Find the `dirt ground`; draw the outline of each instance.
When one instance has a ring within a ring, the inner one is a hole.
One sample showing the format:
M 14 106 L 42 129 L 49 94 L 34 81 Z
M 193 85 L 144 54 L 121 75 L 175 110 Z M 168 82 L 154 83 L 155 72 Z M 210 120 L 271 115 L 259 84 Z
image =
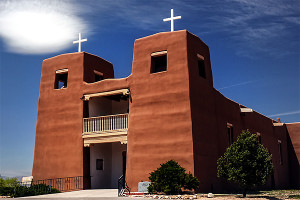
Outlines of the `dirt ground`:
M 144 198 L 155 199 L 191 199 L 212 200 L 214 199 L 219 200 L 275 200 L 296 199 L 300 199 L 300 190 L 274 190 L 272 191 L 260 191 L 255 193 L 249 194 L 248 193 L 246 198 L 242 198 L 242 194 L 214 194 L 214 198 L 209 198 L 208 199 L 207 194 L 187 195 L 183 195 L 177 196 L 179 195 L 170 196 L 158 195 L 154 195 L 144 196 Z

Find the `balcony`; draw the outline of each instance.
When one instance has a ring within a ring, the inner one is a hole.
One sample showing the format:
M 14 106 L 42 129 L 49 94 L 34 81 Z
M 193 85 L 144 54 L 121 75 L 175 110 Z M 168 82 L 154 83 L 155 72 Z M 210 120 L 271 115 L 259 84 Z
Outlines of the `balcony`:
M 116 115 L 112 115 L 95 117 L 88 118 L 84 118 L 84 123 L 83 121 L 84 127 L 83 132 L 86 133 L 92 133 L 105 132 L 123 130 L 127 130 L 128 128 L 128 114 L 120 114 Z
M 84 146 L 88 147 L 90 144 L 103 143 L 119 142 L 127 144 L 128 121 L 128 113 L 125 114 L 109 115 L 96 117 L 86 118 L 83 119 L 83 132 L 82 136 L 84 140 Z

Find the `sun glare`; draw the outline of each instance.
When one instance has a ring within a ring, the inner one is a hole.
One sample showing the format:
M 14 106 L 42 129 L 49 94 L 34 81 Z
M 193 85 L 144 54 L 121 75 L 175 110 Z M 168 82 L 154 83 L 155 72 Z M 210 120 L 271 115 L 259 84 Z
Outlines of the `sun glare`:
M 7 47 L 8 51 L 29 54 L 34 54 L 49 53 L 62 50 L 72 45 L 72 40 L 76 37 L 78 33 L 86 29 L 86 27 L 82 20 L 76 16 L 59 12 L 51 11 L 45 12 L 45 9 L 41 9 L 31 8 L 27 6 L 25 9 L 12 9 L 6 10 L 0 13 L 0 36 L 2 36 Z

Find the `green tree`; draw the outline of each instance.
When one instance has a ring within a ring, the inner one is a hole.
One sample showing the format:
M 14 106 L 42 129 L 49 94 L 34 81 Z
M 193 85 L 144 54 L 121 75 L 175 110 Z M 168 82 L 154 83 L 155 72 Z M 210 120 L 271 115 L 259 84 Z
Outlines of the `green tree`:
M 5 179 L 0 177 L 0 187 L 16 187 L 14 186 L 19 185 L 19 183 L 16 177 L 12 178 L 7 178 Z
M 163 192 L 167 194 L 177 194 L 181 192 L 181 188 L 184 188 L 190 190 L 195 189 L 199 186 L 199 182 L 197 178 L 192 175 L 191 173 L 187 174 L 185 168 L 181 167 L 176 161 L 172 160 L 170 160 L 165 163 L 161 164 L 161 166 L 156 170 L 150 173 L 149 180 L 151 181 L 151 185 L 147 188 L 149 193 L 158 192 Z
M 246 131 L 242 131 L 241 135 L 238 137 L 236 142 L 234 142 L 218 160 L 218 177 L 223 178 L 231 182 L 234 182 L 240 185 L 243 189 L 243 197 L 246 197 L 246 192 L 250 189 L 254 187 L 260 186 L 265 184 L 268 178 L 273 172 L 272 155 L 270 155 L 265 147 L 259 143 L 257 135 L 251 134 L 248 130 Z
M 19 182 L 18 182 L 17 178 L 9 178 L 5 179 L 0 177 L 0 196 L 9 196 L 13 197 L 14 195 L 14 191 L 15 187 L 19 186 Z

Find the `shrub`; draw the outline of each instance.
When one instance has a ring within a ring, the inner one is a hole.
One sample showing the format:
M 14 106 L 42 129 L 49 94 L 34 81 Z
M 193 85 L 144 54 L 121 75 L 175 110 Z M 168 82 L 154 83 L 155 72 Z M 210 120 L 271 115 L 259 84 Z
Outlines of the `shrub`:
M 38 185 L 33 185 L 29 187 L 24 186 L 20 186 L 16 187 L 16 191 L 15 195 L 16 197 L 27 196 L 41 195 L 46 194 L 55 193 L 59 193 L 60 191 L 55 188 L 49 188 L 51 187 L 45 184 L 36 184 Z
M 186 170 L 179 165 L 176 161 L 172 160 L 170 160 L 165 163 L 161 164 L 161 167 L 160 167 L 156 170 L 150 173 L 149 179 L 151 182 L 150 186 L 148 188 L 148 192 L 151 193 L 162 192 L 166 194 L 176 194 L 180 193 L 182 188 L 184 188 L 190 190 L 195 189 L 198 187 L 199 183 L 198 179 L 195 177 L 190 173 L 189 174 L 185 173 Z
M 6 179 L 0 178 L 0 196 L 9 196 L 13 197 L 14 195 L 14 191 L 15 187 L 19 185 L 19 181 L 18 183 L 17 178 L 8 178 Z
M 20 197 L 25 196 L 30 196 L 46 194 L 55 193 L 59 193 L 60 191 L 54 188 L 50 188 L 50 186 L 43 184 L 32 185 L 29 187 L 20 185 L 20 182 L 17 181 L 17 178 L 8 178 L 6 179 L 0 178 L 0 196 Z
M 195 177 L 190 173 L 188 174 L 186 174 L 184 188 L 188 189 L 189 190 L 197 189 L 199 185 L 199 182 L 197 178 Z
M 14 187 L 0 186 L 0 196 L 9 196 L 13 197 L 14 195 Z

